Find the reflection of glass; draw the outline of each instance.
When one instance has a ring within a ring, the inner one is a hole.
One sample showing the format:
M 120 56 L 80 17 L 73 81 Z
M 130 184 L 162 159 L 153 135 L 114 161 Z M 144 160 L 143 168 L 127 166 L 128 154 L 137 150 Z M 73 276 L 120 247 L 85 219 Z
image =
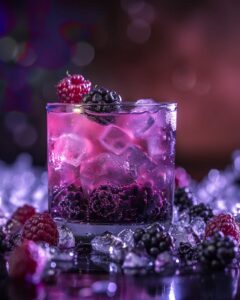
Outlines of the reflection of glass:
M 132 103 L 122 103 L 119 112 L 109 113 L 93 113 L 90 106 L 65 104 L 48 104 L 47 108 L 48 116 L 48 157 L 49 191 L 49 208 L 53 217 L 66 220 L 76 233 L 78 226 L 84 231 L 84 225 L 88 224 L 87 231 L 91 231 L 92 225 L 94 225 L 94 232 L 97 227 L 105 230 L 113 225 L 116 230 L 117 225 L 147 223 L 158 221 L 166 225 L 171 222 L 174 173 L 176 119 L 176 105 L 171 103 L 136 105 Z

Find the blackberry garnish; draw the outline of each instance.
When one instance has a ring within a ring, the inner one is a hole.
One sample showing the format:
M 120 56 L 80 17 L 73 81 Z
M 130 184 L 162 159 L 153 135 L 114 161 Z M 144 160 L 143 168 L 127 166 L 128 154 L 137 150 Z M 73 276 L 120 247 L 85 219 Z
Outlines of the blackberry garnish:
M 175 192 L 174 200 L 174 204 L 178 209 L 179 211 L 183 211 L 192 207 L 193 203 L 193 196 L 189 189 L 187 188 L 178 188 Z
M 88 208 L 88 203 L 84 195 L 82 187 L 72 184 L 61 190 L 59 191 L 54 193 L 53 198 L 51 205 L 51 211 L 53 215 L 53 217 L 61 217 L 66 219 L 69 220 L 86 221 L 88 216 L 87 214 Z
M 89 215 L 90 221 L 95 222 L 114 222 L 118 221 L 121 216 L 119 214 L 119 188 L 111 185 L 102 185 L 92 191 L 89 197 Z
M 159 226 L 159 227 L 144 230 L 144 229 L 140 228 L 135 230 L 134 235 L 134 237 L 135 247 L 140 250 L 145 250 L 150 256 L 157 257 L 157 255 L 165 251 L 171 250 L 173 245 L 172 239 L 170 235 L 162 228 L 164 227 Z
M 179 257 L 183 263 L 190 264 L 194 261 L 197 261 L 198 256 L 198 252 L 196 248 L 193 247 L 190 243 L 186 242 L 180 242 L 180 244 L 177 252 Z
M 233 261 L 236 256 L 237 252 L 236 244 L 234 240 L 229 236 L 225 236 L 220 232 L 216 233 L 210 238 L 204 241 L 199 245 L 198 249 L 199 261 L 203 268 L 214 270 L 221 270 L 230 265 Z
M 203 203 L 199 203 L 201 204 L 194 205 L 190 208 L 189 213 L 190 218 L 192 219 L 196 217 L 200 217 L 206 222 L 211 218 L 213 217 L 213 213 L 212 209 Z
M 98 113 L 109 113 L 118 111 L 120 107 L 121 101 L 122 101 L 121 96 L 114 91 L 110 91 L 105 88 L 96 86 L 96 87 L 91 90 L 89 94 L 86 94 L 83 98 L 83 102 L 86 106 L 86 108 L 90 111 Z M 100 116 L 102 117 L 92 114 L 90 114 L 86 112 L 86 114 L 94 120 L 101 124 L 106 125 L 113 122 L 115 117 L 111 116 Z

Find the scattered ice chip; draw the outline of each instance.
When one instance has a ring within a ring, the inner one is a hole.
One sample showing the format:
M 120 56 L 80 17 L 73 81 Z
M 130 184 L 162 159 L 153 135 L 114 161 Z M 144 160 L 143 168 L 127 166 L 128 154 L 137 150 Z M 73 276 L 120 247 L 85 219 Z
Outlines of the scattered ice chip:
M 75 245 L 75 240 L 74 236 L 72 232 L 67 226 L 63 225 L 58 225 L 59 239 L 58 247 L 61 249 L 66 249 L 73 248 Z
M 122 268 L 123 266 L 123 269 L 147 268 L 149 266 L 150 262 L 150 258 L 142 254 L 138 254 L 133 252 L 129 252 L 126 256 Z
M 57 138 L 54 142 L 52 151 L 50 151 L 50 160 L 56 168 L 61 168 L 62 163 L 64 162 L 71 165 L 76 167 L 79 166 L 84 156 L 87 152 L 89 153 L 91 149 L 91 145 L 90 143 L 87 139 L 81 138 L 78 135 L 74 134 L 64 134 Z
M 179 262 L 177 258 L 176 258 L 170 253 L 166 251 L 164 252 L 159 254 L 156 259 L 155 262 L 155 271 L 158 273 L 165 272 L 169 273 L 174 271 L 176 267 Z
M 109 251 L 111 247 L 124 247 L 124 244 L 120 238 L 114 236 L 114 235 L 110 233 L 106 233 L 100 236 L 96 236 L 91 242 L 92 247 L 95 251 L 106 254 L 109 254 Z
M 134 241 L 133 234 L 134 234 L 133 230 L 129 229 L 126 229 L 122 230 L 122 231 L 118 233 L 118 237 L 124 242 L 122 243 L 125 243 L 127 247 L 132 248 L 134 245 Z
M 205 232 L 206 223 L 204 222 L 202 218 L 196 218 L 190 223 L 190 227 L 191 227 L 193 232 L 197 237 L 200 240 L 198 241 L 202 240 L 203 236 L 204 236 Z
M 109 126 L 111 125 L 107 126 L 103 133 L 100 137 L 100 141 L 103 146 L 110 151 L 115 154 L 118 155 L 122 154 L 131 142 L 131 137 L 124 131 L 116 126 L 113 125 Z
M 192 231 L 190 227 L 185 227 L 180 224 L 174 224 L 170 227 L 169 232 L 172 236 L 174 241 L 175 247 L 178 248 L 180 244 L 180 242 L 188 242 L 192 245 L 195 245 L 195 238 Z

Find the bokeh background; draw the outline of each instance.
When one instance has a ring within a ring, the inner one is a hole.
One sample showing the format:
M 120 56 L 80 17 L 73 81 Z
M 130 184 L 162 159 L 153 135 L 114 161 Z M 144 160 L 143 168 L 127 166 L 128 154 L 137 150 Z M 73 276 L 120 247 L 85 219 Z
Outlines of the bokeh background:
M 200 179 L 211 168 L 223 168 L 230 160 L 231 152 L 240 146 L 240 17 L 240 2 L 221 0 L 126 0 L 76 1 L 68 0 L 50 1 L 46 0 L 36 1 L 0 1 L 0 134 L 1 138 L 0 159 L 10 163 L 22 152 L 27 152 L 32 155 L 35 164 L 44 166 L 46 162 L 46 123 L 45 108 L 46 102 L 56 102 L 55 85 L 65 75 L 67 70 L 71 73 L 81 73 L 93 82 L 117 90 L 125 99 L 132 100 L 139 98 L 150 97 L 162 100 L 178 101 L 177 158 L 177 164 L 185 167 L 196 179 Z

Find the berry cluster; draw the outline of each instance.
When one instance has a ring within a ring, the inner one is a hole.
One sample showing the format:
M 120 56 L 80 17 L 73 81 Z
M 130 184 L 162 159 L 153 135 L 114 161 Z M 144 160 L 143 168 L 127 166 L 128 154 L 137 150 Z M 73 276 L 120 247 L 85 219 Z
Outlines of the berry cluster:
M 136 249 L 143 250 L 144 250 L 151 256 L 156 257 L 162 252 L 171 250 L 173 246 L 173 242 L 171 237 L 164 229 L 164 228 L 159 225 L 156 225 L 156 226 L 149 227 L 151 228 L 145 230 L 141 228 L 136 229 L 133 235 Z
M 161 219 L 165 213 L 164 200 L 157 192 L 154 192 L 151 186 L 147 184 L 143 185 L 132 184 L 124 186 L 101 185 L 90 193 L 89 198 L 89 219 L 93 222 L 99 221 L 100 222 L 106 222 L 106 221 L 115 223 L 121 221 L 122 223 L 137 222 L 146 222 Z
M 22 240 L 31 240 L 37 242 L 42 241 L 40 242 L 45 242 L 51 245 L 57 245 L 58 243 L 58 232 L 56 224 L 48 213 L 38 213 L 34 215 L 28 220 L 27 220 L 23 228 L 22 235 Z
M 174 204 L 178 209 L 180 212 L 189 209 L 193 204 L 193 196 L 191 192 L 188 188 L 179 188 L 175 191 L 174 200 Z
M 210 238 L 204 241 L 199 245 L 198 250 L 199 261 L 203 268 L 215 270 L 219 270 L 223 269 L 232 263 L 235 257 L 237 252 L 236 245 L 235 241 L 229 236 L 225 236 L 220 232 L 216 233 Z
M 209 237 L 213 236 L 216 232 L 220 232 L 220 231 L 225 235 L 231 236 L 233 238 L 238 242 L 240 241 L 240 233 L 238 224 L 236 222 L 234 217 L 230 214 L 220 214 L 216 216 L 215 216 L 211 219 L 209 221 L 206 226 L 205 233 L 205 237 Z
M 193 205 L 189 210 L 189 215 L 191 219 L 194 219 L 196 217 L 200 217 L 206 222 L 213 217 L 213 213 L 212 209 L 203 203 L 199 203 L 201 204 Z
M 55 218 L 56 217 L 64 218 L 68 220 L 74 220 L 83 221 L 86 219 L 88 211 L 88 203 L 86 198 L 84 195 L 82 187 L 72 184 L 68 186 L 59 190 L 55 190 L 51 203 L 51 208 L 52 214 Z
M 191 262 L 196 262 L 198 258 L 198 253 L 197 249 L 193 247 L 190 243 L 186 242 L 180 242 L 177 252 L 178 256 L 179 256 L 180 260 L 186 264 L 191 264 Z
M 17 221 L 22 224 L 24 224 L 29 218 L 33 216 L 36 212 L 35 208 L 27 204 L 26 204 L 22 206 L 18 208 L 17 209 L 13 214 L 12 217 L 15 221 Z
M 97 86 L 91 90 L 89 94 L 86 94 L 83 98 L 83 102 L 86 106 L 87 110 L 90 111 L 97 113 L 109 113 L 118 111 L 122 100 L 120 95 L 119 95 L 114 91 L 110 91 L 102 87 L 97 87 Z M 103 125 L 106 125 L 113 122 L 115 117 L 111 116 L 99 116 L 86 112 L 86 113 L 90 118 L 99 123 Z

